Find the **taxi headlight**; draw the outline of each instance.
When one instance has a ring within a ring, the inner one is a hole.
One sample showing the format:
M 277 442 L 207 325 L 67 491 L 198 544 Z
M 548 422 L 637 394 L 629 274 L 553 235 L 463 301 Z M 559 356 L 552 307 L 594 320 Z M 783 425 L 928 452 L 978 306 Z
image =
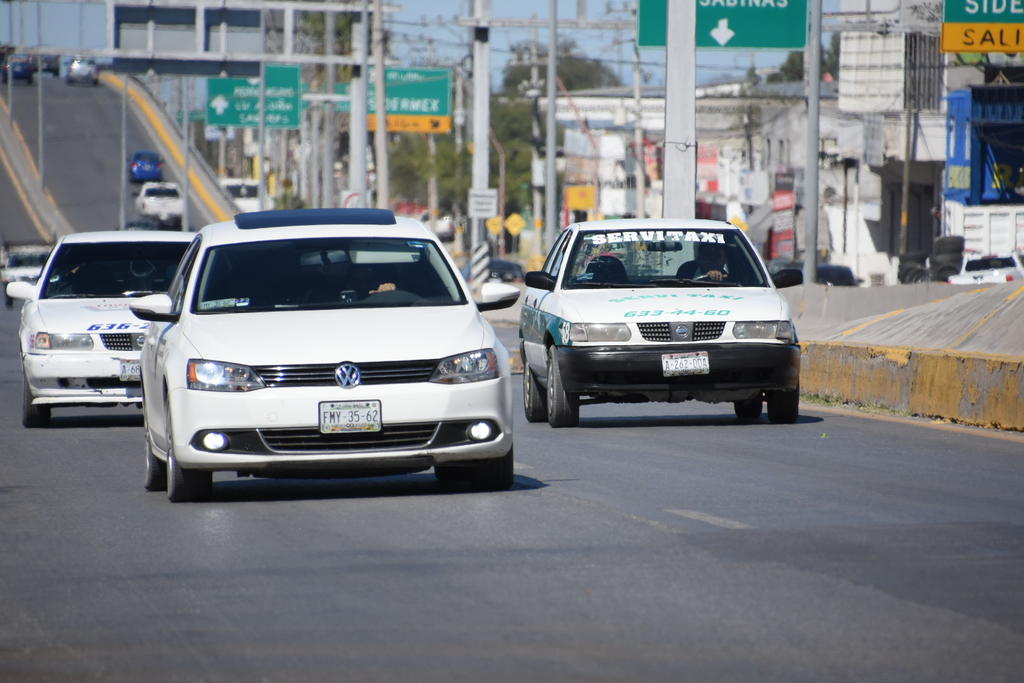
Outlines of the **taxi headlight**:
M 43 332 L 37 332 L 33 337 L 30 345 L 32 349 L 39 350 L 89 350 L 93 348 L 94 344 L 92 335 L 79 333 L 60 334 Z
M 187 364 L 187 387 L 194 390 L 230 392 L 245 392 L 265 388 L 264 382 L 250 367 L 236 364 L 197 359 L 190 359 Z
M 430 379 L 431 382 L 446 384 L 456 384 L 483 381 L 497 378 L 499 373 L 496 355 L 492 349 L 484 349 L 451 356 L 443 359 L 438 364 Z
M 573 323 L 570 327 L 569 339 L 573 342 L 621 342 L 628 341 L 631 337 L 631 333 L 627 324 L 621 323 Z
M 795 332 L 791 321 L 752 321 L 748 322 L 735 322 L 733 328 L 733 336 L 738 339 L 776 339 L 789 343 L 795 343 Z

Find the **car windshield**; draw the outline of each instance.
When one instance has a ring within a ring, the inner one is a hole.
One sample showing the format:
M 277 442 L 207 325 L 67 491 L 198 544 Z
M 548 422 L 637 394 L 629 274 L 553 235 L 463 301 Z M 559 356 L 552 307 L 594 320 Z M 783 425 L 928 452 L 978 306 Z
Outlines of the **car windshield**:
M 157 187 L 153 188 L 146 188 L 144 193 L 146 197 L 175 198 L 179 196 L 177 188 Z
M 1003 268 L 1013 268 L 1015 265 L 1011 257 L 990 257 L 986 258 L 973 259 L 966 262 L 965 271 L 971 272 Z
M 358 307 L 394 307 L 463 305 L 467 301 L 457 280 L 437 246 L 432 241 L 415 239 L 331 237 L 266 241 L 218 246 L 209 249 L 200 268 L 192 311 L 198 313 L 237 313 L 274 310 L 307 310 Z
M 768 287 L 765 275 L 748 243 L 736 231 L 711 229 L 689 230 L 642 229 L 617 232 L 581 231 L 576 238 L 563 279 L 563 287 L 567 289 L 598 288 L 668 288 L 692 286 L 725 286 Z M 712 271 L 718 271 L 722 277 L 717 277 Z
M 148 163 L 159 163 L 159 156 L 155 154 L 151 153 L 139 153 L 134 156 L 134 160 L 137 162 Z
M 225 187 L 233 198 L 243 198 L 256 197 L 258 194 L 258 187 L 255 183 L 251 184 L 245 183 L 233 183 L 231 184 L 226 184 Z
M 7 266 L 12 268 L 21 267 L 40 267 L 44 265 L 48 256 L 48 252 L 42 252 L 38 253 L 11 253 L 8 258 Z
M 188 242 L 141 241 L 137 242 L 106 242 L 65 244 L 59 247 L 45 276 L 41 299 L 135 296 L 166 291 Z

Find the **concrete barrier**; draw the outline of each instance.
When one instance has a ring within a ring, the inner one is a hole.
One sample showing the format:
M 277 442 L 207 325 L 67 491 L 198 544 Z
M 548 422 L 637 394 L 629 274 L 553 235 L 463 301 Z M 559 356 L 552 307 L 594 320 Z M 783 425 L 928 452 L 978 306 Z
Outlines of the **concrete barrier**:
M 926 349 L 831 342 L 802 342 L 801 393 L 919 415 L 946 419 L 978 426 L 1024 431 L 1024 363 L 1020 357 Z

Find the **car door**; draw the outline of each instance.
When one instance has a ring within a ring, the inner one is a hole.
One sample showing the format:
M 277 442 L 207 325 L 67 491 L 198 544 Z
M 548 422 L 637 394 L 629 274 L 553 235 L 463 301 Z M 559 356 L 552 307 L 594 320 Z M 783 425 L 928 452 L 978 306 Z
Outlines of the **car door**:
M 551 322 L 551 313 L 557 298 L 557 279 L 569 246 L 575 233 L 573 229 L 566 229 L 550 250 L 542 270 L 556 279 L 556 290 L 553 292 L 538 288 L 528 287 L 525 294 L 521 317 L 520 330 L 523 341 L 525 360 L 537 375 L 542 377 L 546 376 L 546 355 L 545 336 Z
M 165 430 L 166 419 L 163 390 L 164 386 L 165 366 L 168 344 L 180 335 L 178 322 L 156 322 L 150 323 L 142 350 L 143 404 L 147 426 L 157 448 L 166 451 L 167 444 Z M 201 237 L 197 236 L 190 244 L 181 261 L 168 289 L 168 294 L 172 302 L 172 312 L 182 316 L 186 307 L 188 285 L 201 243 Z

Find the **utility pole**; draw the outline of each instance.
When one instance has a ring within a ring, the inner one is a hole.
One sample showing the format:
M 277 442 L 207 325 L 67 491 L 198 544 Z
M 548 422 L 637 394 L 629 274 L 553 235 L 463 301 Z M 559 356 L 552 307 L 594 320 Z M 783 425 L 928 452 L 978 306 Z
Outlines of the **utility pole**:
M 335 135 L 336 107 L 334 101 L 328 100 L 322 104 L 323 134 L 322 173 L 321 186 L 322 198 L 320 203 L 322 207 L 334 207 L 336 203 L 336 192 L 334 176 L 334 166 L 336 139 Z M 324 50 L 327 55 L 333 55 L 335 51 L 335 38 L 337 27 L 337 13 L 329 12 L 324 14 Z M 334 66 L 330 64 L 324 64 L 325 74 L 324 85 L 326 94 L 330 96 L 334 94 L 336 75 Z
M 805 284 L 814 283 L 816 279 L 818 247 L 819 175 L 819 126 L 820 78 L 822 4 L 821 0 L 808 0 L 809 26 L 805 59 L 805 67 L 807 79 L 808 110 L 804 194 L 805 220 L 805 238 L 803 274 Z
M 643 134 L 642 120 L 641 65 L 639 46 L 634 43 L 634 161 L 635 165 L 634 176 L 636 197 L 635 218 L 645 218 L 645 178 Z
M 367 32 L 368 24 L 368 0 L 363 0 L 359 16 L 354 18 L 352 35 L 354 52 L 358 61 L 352 68 L 352 77 L 350 83 L 349 174 L 349 185 L 355 197 L 354 207 L 368 207 L 366 178 L 367 112 L 367 91 L 366 80 L 368 76 Z
M 557 68 L 557 0 L 549 0 L 549 31 L 546 88 L 547 93 L 546 132 L 546 181 L 545 204 L 545 226 L 546 246 L 550 247 L 554 242 L 557 235 L 556 197 L 558 192 L 556 165 L 556 90 Z
M 527 93 L 531 98 L 531 179 L 532 201 L 532 216 L 536 235 L 534 241 L 534 253 L 539 255 L 541 246 L 540 231 L 536 229 L 543 212 L 539 166 L 540 166 L 539 142 L 541 134 L 539 104 L 540 87 L 538 61 L 538 34 L 535 26 L 531 31 L 530 53 L 531 71 L 529 87 Z
M 490 72 L 489 20 L 491 11 L 491 0 L 474 0 L 474 12 L 477 24 L 474 30 L 473 57 L 473 108 L 472 131 L 473 135 L 472 190 L 486 190 L 489 186 L 489 162 Z M 483 219 L 470 219 L 471 238 L 470 243 L 470 258 L 473 258 L 482 235 Z
M 696 188 L 696 144 L 695 59 L 696 4 L 691 2 L 668 2 L 666 61 L 665 150 L 662 217 L 692 219 L 695 214 Z
M 375 135 L 376 175 L 377 190 L 376 203 L 377 208 L 389 208 L 390 202 L 388 149 L 386 110 L 385 66 L 383 20 L 382 0 L 374 0 L 373 33 L 375 98 L 376 106 L 376 128 Z

